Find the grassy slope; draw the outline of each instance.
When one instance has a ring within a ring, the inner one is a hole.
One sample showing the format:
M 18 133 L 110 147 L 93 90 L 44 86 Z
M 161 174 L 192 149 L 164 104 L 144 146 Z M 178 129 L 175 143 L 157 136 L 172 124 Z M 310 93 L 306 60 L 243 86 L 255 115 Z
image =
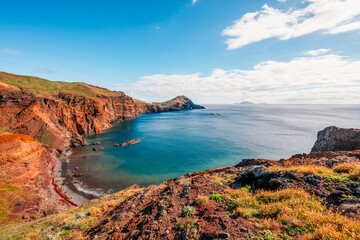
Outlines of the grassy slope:
M 242 221 L 241 217 L 259 224 L 258 231 L 247 233 L 247 239 L 258 240 L 270 239 L 274 240 L 289 239 L 360 239 L 360 220 L 351 219 L 327 209 L 323 200 L 301 189 L 283 189 L 275 191 L 253 190 L 248 186 L 237 188 L 227 184 L 236 176 L 224 175 L 212 175 L 208 177 L 206 173 L 204 176 L 209 184 L 223 185 L 225 190 L 221 193 L 213 192 L 208 195 L 202 194 L 191 200 L 195 202 L 195 207 L 206 206 L 212 202 L 225 205 L 224 214 L 231 216 L 237 221 Z M 41 219 L 28 223 L 19 223 L 0 227 L 0 239 L 81 239 L 86 238 L 83 234 L 86 230 L 96 225 L 109 207 L 113 206 L 133 196 L 139 190 L 133 189 L 128 189 L 118 193 L 93 201 L 86 205 L 72 209 L 63 213 Z M 276 166 L 270 169 L 274 171 L 280 170 L 285 171 L 307 172 L 321 175 L 350 177 L 352 181 L 359 182 L 359 173 L 360 165 L 348 164 L 343 164 L 332 169 L 311 165 L 285 168 Z M 188 226 L 177 223 L 173 228 L 179 231 Z M 195 214 L 197 210 L 193 207 L 191 215 L 193 221 L 197 221 Z M 196 224 L 192 224 L 191 228 L 196 228 Z M 183 178 L 184 182 L 192 180 Z M 162 217 L 166 219 L 166 214 Z
M 83 235 L 84 231 L 98 224 L 102 217 L 105 211 L 109 209 L 109 208 L 118 204 L 133 196 L 139 189 L 127 188 L 127 189 L 100 199 L 94 200 L 83 206 L 73 208 L 65 212 L 45 217 L 31 222 L 13 223 L 2 226 L 0 224 L 0 239 L 87 239 Z
M 92 98 L 98 95 L 111 96 L 116 96 L 121 95 L 124 93 L 116 91 L 112 91 L 102 88 L 90 85 L 80 82 L 75 82 L 71 83 L 69 82 L 51 81 L 35 77 L 18 75 L 2 72 L 0 72 L 0 83 L 4 83 L 1 85 L 6 88 L 9 88 L 9 86 L 15 86 L 21 89 L 35 94 L 39 96 L 44 97 L 57 96 L 59 93 L 72 94 L 79 96 L 88 97 Z

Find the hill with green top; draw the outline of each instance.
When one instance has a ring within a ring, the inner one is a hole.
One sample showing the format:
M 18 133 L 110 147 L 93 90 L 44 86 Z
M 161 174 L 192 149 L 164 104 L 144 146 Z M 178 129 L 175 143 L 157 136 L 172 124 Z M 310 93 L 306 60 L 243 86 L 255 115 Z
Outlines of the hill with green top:
M 4 89 L 13 88 L 17 88 L 24 91 L 30 92 L 39 96 L 42 97 L 58 96 L 60 94 L 72 94 L 76 96 L 79 96 L 92 98 L 100 95 L 105 96 L 121 96 L 125 93 L 118 91 L 111 91 L 107 89 L 91 85 L 81 82 L 74 82 L 52 81 L 36 77 L 30 76 L 26 76 L 18 75 L 2 72 L 0 72 L 0 90 L 2 86 Z

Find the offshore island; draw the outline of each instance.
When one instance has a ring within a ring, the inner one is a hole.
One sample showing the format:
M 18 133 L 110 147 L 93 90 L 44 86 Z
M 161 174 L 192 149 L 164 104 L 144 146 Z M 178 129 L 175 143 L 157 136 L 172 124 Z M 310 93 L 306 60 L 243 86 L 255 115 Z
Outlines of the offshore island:
M 87 145 L 85 136 L 102 132 L 121 121 L 136 118 L 142 114 L 197 109 L 204 109 L 183 95 L 162 103 L 149 103 L 131 98 L 122 92 L 109 90 L 83 83 L 54 82 L 43 79 L 0 72 L 0 189 L 1 193 L 0 238 L 5 239 L 359 239 L 360 233 L 360 130 L 329 127 L 319 132 L 311 153 L 294 155 L 290 158 L 277 161 L 262 159 L 245 159 L 234 166 L 187 174 L 158 185 L 154 185 L 144 188 L 134 185 L 119 192 L 86 202 L 75 193 L 65 194 L 66 184 L 59 179 L 60 174 L 75 179 L 86 173 L 76 172 L 67 175 L 61 164 L 66 158 L 69 151 Z M 117 145 L 134 145 L 141 139 L 133 139 Z M 101 146 L 94 144 L 94 151 L 101 151 Z

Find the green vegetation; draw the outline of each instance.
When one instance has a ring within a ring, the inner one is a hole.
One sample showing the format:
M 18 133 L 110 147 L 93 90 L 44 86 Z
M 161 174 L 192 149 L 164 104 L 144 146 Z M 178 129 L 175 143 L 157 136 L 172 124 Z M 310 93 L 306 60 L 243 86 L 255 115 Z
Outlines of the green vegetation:
M 224 199 L 223 198 L 220 194 L 218 194 L 213 191 L 210 196 L 209 199 L 212 200 L 213 200 L 220 203 L 221 201 L 222 203 Z
M 5 222 L 9 220 L 8 217 L 11 213 L 10 209 L 15 203 L 17 199 L 23 195 L 23 191 L 21 187 L 12 185 L 2 185 L 4 186 L 0 186 L 0 224 Z
M 192 206 L 184 206 L 184 207 L 183 211 L 184 215 L 188 216 L 192 216 L 196 214 L 196 211 L 194 207 Z
M 0 72 L 0 83 L 4 83 L 13 86 L 15 86 L 25 91 L 27 91 L 43 97 L 57 96 L 59 93 L 70 94 L 77 96 L 87 97 L 92 98 L 98 95 L 113 96 L 124 94 L 121 92 L 111 91 L 103 88 L 97 87 L 83 83 L 78 82 L 72 83 L 68 82 L 52 81 L 30 76 L 23 76 Z
M 298 173 L 311 174 L 322 176 L 326 179 L 329 184 L 335 181 L 340 182 L 346 184 L 350 182 L 359 181 L 360 179 L 360 166 L 355 164 L 344 163 L 336 166 L 332 169 L 322 166 L 311 165 L 289 166 L 291 167 L 273 166 L 269 167 L 270 170 L 275 171 L 293 171 Z

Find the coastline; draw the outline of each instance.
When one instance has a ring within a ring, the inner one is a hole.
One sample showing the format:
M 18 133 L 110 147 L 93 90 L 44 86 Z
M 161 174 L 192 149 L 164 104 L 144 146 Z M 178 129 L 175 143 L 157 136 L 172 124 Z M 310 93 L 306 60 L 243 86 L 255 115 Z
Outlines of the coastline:
M 73 176 L 73 172 L 69 168 L 70 155 L 72 154 L 74 150 L 69 150 L 60 157 L 56 162 L 52 168 L 50 174 L 52 178 L 52 189 L 59 195 L 61 199 L 60 201 L 65 204 L 69 207 L 74 206 L 81 206 L 87 203 L 93 199 L 97 199 L 106 195 L 101 194 L 97 194 L 97 193 L 87 189 L 86 187 L 82 187 L 82 183 Z

